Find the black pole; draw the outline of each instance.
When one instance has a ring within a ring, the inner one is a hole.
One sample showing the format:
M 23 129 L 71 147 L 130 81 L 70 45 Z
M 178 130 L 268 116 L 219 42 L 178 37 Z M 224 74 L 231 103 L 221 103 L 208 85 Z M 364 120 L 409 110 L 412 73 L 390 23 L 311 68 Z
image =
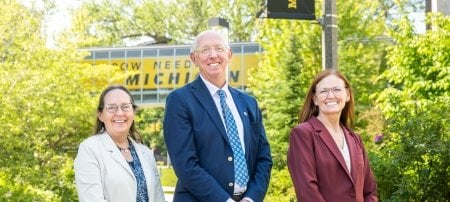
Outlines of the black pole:
M 337 31 L 337 21 L 336 0 L 324 0 L 324 7 L 323 5 L 324 14 L 322 28 L 322 65 L 323 69 L 338 69 L 337 60 L 337 36 L 338 38 Z

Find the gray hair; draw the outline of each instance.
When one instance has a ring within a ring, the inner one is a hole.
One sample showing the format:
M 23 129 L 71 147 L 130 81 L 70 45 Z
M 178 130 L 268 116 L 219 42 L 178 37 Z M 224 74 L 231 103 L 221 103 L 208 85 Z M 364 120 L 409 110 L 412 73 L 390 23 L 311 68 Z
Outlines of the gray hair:
M 204 35 L 209 34 L 215 34 L 219 36 L 223 42 L 224 47 L 229 49 L 230 47 L 229 45 L 222 34 L 219 32 L 215 30 L 207 30 L 203 31 L 199 34 L 198 34 L 194 40 L 194 43 L 193 43 L 191 48 L 190 51 L 192 53 L 196 51 L 199 45 L 199 39 L 203 37 Z

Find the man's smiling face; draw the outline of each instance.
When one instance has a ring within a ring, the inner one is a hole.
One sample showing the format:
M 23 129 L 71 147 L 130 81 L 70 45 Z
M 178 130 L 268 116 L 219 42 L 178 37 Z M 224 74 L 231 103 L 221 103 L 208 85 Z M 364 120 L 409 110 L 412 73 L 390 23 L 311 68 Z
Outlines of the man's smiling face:
M 219 33 L 215 32 L 208 32 L 201 36 L 198 40 L 198 45 L 196 49 L 191 55 L 191 59 L 195 65 L 199 67 L 199 71 L 202 76 L 206 79 L 212 83 L 216 85 L 223 85 L 225 82 L 227 71 L 227 64 L 231 61 L 232 53 L 230 48 L 226 45 L 223 37 Z

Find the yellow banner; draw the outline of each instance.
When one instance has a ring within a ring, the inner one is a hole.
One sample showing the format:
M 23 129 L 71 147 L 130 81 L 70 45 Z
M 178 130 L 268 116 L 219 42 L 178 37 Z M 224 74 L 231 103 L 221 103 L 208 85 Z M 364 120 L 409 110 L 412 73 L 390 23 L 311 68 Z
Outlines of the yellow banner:
M 124 72 L 134 72 L 124 80 L 126 81 L 115 81 L 118 83 L 123 83 L 131 90 L 137 90 L 141 89 L 150 90 L 179 88 L 195 79 L 198 73 L 198 68 L 191 63 L 189 56 L 175 56 L 173 57 L 145 58 L 106 59 L 86 60 L 86 61 L 93 65 L 106 64 L 115 66 Z M 246 54 L 244 55 L 234 54 L 231 62 L 229 66 L 229 83 L 233 86 L 245 86 L 248 82 L 248 73 L 251 68 L 256 68 L 259 61 L 257 54 Z

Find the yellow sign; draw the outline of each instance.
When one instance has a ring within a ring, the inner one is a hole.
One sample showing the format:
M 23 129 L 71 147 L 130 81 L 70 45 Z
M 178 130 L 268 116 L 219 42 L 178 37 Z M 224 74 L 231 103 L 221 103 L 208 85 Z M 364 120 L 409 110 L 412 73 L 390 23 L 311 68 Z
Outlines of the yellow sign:
M 198 73 L 198 68 L 192 64 L 188 55 L 184 56 L 162 57 L 131 58 L 116 59 L 101 58 L 103 59 L 89 59 L 85 60 L 93 65 L 106 64 L 115 66 L 125 72 L 133 72 L 123 83 L 131 90 L 136 90 L 143 89 L 147 90 L 179 88 L 195 79 Z M 234 54 L 231 62 L 229 66 L 229 81 L 231 86 L 245 86 L 248 82 L 248 73 L 251 68 L 257 68 L 259 60 L 258 57 L 256 54 Z

